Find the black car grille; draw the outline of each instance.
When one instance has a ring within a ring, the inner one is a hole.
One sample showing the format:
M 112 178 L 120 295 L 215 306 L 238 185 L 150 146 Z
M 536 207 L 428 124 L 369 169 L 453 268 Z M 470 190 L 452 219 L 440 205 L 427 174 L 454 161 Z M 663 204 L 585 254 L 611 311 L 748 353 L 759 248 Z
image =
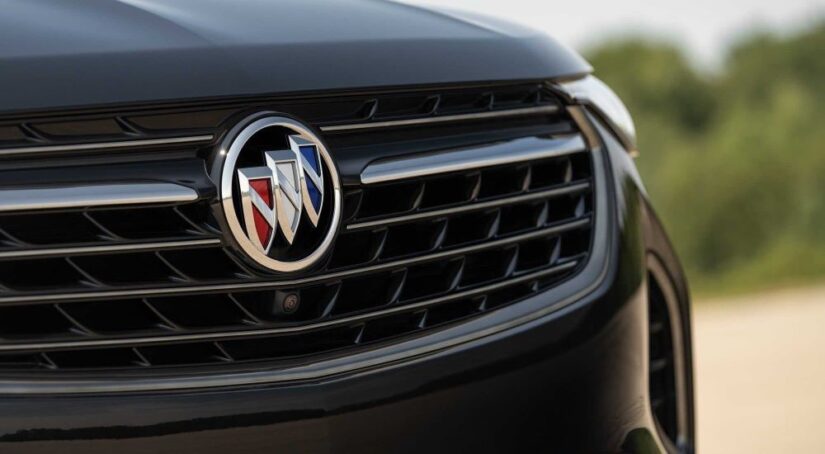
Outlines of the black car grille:
M 192 189 L 190 199 L 140 204 L 89 206 L 28 206 L 0 211 L 0 367 L 7 373 L 48 375 L 54 371 L 162 370 L 182 366 L 243 365 L 254 361 L 294 362 L 350 353 L 429 332 L 507 306 L 555 286 L 584 267 L 593 245 L 594 177 L 590 152 L 584 146 L 557 155 L 369 185 L 358 180 L 361 167 L 379 157 L 465 149 L 527 138 L 581 138 L 561 103 L 539 83 L 301 98 L 241 100 L 211 104 L 75 113 L 59 117 L 6 118 L 0 125 L 0 193 L 43 186 L 158 181 Z M 329 260 L 310 274 L 282 277 L 261 272 L 223 246 L 221 233 L 211 208 L 217 195 L 204 169 L 215 139 L 237 114 L 262 109 L 291 113 L 320 128 L 341 169 L 344 187 L 344 220 Z M 498 117 L 468 116 L 445 122 L 406 124 L 405 120 L 518 110 L 523 113 Z M 296 311 L 287 313 L 279 303 L 289 294 L 301 301 Z M 105 140 L 131 140 L 133 144 L 116 149 L 97 145 Z M 154 143 L 153 139 L 179 137 L 186 132 L 191 140 Z

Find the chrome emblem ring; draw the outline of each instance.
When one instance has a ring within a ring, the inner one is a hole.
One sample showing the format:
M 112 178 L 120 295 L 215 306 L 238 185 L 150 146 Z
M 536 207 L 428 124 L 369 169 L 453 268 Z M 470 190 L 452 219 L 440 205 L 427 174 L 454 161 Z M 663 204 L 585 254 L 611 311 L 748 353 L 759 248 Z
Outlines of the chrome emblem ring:
M 268 111 L 248 117 L 230 131 L 219 149 L 213 164 L 213 174 L 219 174 L 219 219 L 224 221 L 230 242 L 251 260 L 271 271 L 282 272 L 295 272 L 311 267 L 323 257 L 331 245 L 339 226 L 341 214 L 341 191 L 339 178 L 334 162 L 322 141 L 306 126 L 295 120 Z

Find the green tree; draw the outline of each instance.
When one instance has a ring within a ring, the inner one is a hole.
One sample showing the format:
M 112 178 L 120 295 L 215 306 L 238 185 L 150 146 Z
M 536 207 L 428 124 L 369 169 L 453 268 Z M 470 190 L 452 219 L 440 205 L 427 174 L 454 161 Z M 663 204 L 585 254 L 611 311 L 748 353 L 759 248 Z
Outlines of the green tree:
M 677 46 L 636 39 L 614 42 L 590 51 L 589 57 L 598 75 L 615 89 L 635 116 L 642 155 L 638 163 L 656 207 L 664 219 L 695 286 L 705 290 L 741 289 L 783 284 L 787 282 L 825 278 L 825 83 L 825 23 L 798 35 L 782 39 L 765 33 L 753 34 L 732 48 L 721 72 L 713 77 L 694 70 Z

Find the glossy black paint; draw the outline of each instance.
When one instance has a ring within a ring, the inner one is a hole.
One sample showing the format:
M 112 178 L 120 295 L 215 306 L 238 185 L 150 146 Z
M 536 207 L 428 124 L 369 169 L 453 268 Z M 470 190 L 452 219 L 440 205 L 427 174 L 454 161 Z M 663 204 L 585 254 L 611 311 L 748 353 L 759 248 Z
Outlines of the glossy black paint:
M 0 397 L 0 452 L 120 452 L 199 452 L 204 453 L 289 452 L 655 452 L 661 448 L 647 400 L 646 342 L 645 253 L 651 250 L 662 258 L 668 270 L 683 290 L 682 274 L 666 240 L 651 213 L 628 154 L 602 129 L 611 165 L 615 247 L 606 280 L 587 297 L 535 322 L 410 362 L 317 382 L 235 389 L 131 395 Z
M 4 0 L 0 22 L 0 113 L 157 101 L 329 90 L 348 90 L 371 87 L 505 80 L 530 80 L 576 76 L 590 71 L 589 65 L 576 54 L 539 32 L 489 19 L 430 10 L 387 1 L 357 0 L 287 0 L 275 2 L 263 0 L 98 0 L 79 2 L 68 0 Z

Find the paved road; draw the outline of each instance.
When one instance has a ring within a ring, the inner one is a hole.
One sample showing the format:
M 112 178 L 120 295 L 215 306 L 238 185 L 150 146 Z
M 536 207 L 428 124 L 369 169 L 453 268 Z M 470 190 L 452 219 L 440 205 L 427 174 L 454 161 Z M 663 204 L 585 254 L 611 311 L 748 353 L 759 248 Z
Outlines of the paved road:
M 825 334 L 825 287 L 784 291 L 723 301 L 709 301 L 696 304 L 694 312 L 697 394 L 698 452 L 702 454 L 727 453 L 825 453 Z

